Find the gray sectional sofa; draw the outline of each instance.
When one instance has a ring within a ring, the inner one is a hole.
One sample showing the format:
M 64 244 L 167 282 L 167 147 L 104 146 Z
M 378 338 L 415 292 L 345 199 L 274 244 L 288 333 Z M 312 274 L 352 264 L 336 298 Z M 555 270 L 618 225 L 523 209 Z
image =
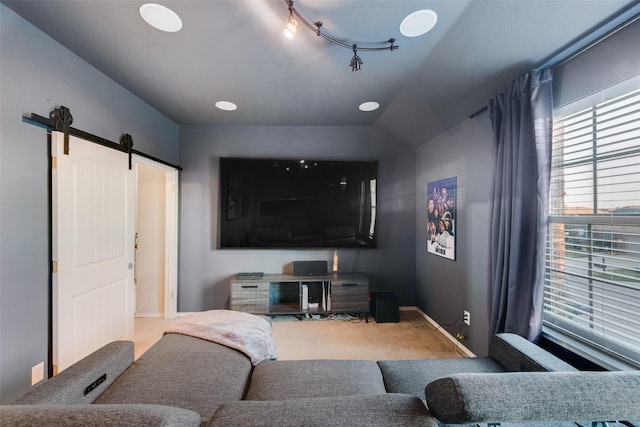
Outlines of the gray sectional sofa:
M 640 426 L 629 420 L 640 419 L 640 372 L 580 372 L 531 343 L 515 335 L 502 334 L 495 337 L 490 357 L 472 358 L 375 361 L 353 360 L 326 360 L 264 361 L 254 367 L 244 354 L 218 344 L 181 334 L 167 334 L 134 362 L 133 343 L 124 341 L 111 343 L 35 388 L 13 404 L 0 407 L 0 426 L 42 426 L 47 425 L 158 426 L 439 426 L 451 424 L 576 426 L 601 421 L 620 426 Z

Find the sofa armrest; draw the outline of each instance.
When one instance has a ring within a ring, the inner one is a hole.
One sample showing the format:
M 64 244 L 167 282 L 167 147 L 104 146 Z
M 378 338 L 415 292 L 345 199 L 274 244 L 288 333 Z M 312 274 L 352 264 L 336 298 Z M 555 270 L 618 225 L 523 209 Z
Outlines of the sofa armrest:
M 0 426 L 27 426 L 34 427 L 55 425 L 60 426 L 77 426 L 90 425 L 108 427 L 148 426 L 179 427 L 199 427 L 201 422 L 200 416 L 195 412 L 179 408 L 159 405 L 138 405 L 130 404 L 108 405 L 91 405 L 80 404 L 76 405 L 12 405 L 0 406 Z
M 425 389 L 425 397 L 431 414 L 443 423 L 455 423 L 548 422 L 563 422 L 585 420 L 599 421 L 640 419 L 640 371 L 618 371 L 614 372 L 538 372 L 516 373 L 474 374 L 456 374 L 438 379 L 428 384 Z
M 73 404 L 90 404 L 123 372 L 134 362 L 134 343 L 130 341 L 115 341 L 104 346 L 33 389 L 14 403 L 16 405 L 50 405 Z
M 516 334 L 510 333 L 502 333 L 496 335 L 492 342 L 489 356 L 504 366 L 507 371 L 514 372 L 562 371 L 577 371 L 577 369 L 548 352 L 535 344 Z

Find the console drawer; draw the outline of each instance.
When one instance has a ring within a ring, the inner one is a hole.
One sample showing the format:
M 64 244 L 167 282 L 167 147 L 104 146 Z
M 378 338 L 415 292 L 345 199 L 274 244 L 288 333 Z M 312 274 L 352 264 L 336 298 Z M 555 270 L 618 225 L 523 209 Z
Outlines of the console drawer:
M 269 309 L 269 282 L 247 281 L 235 281 L 231 283 L 231 299 L 230 306 L 231 310 L 261 314 L 268 313 Z
M 344 280 L 346 281 L 333 281 L 331 284 L 331 311 L 357 312 L 369 312 L 369 288 L 368 283 L 366 283 Z

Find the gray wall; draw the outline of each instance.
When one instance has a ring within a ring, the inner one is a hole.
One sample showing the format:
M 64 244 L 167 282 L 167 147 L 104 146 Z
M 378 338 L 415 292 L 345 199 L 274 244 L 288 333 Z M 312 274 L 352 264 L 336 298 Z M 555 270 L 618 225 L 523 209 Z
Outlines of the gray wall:
M 44 129 L 25 123 L 21 117 L 32 112 L 46 117 L 55 107 L 63 105 L 69 108 L 74 118 L 74 127 L 117 142 L 123 133 L 132 134 L 135 148 L 172 162 L 178 163 L 178 126 L 29 24 L 5 6 L 0 3 L 0 85 L 1 89 L 0 158 L 0 403 L 9 403 L 30 389 L 31 367 L 42 361 L 47 364 L 47 325 L 49 320 L 48 185 L 47 135 Z
M 300 260 L 326 260 L 332 265 L 333 252 L 325 250 L 216 250 L 218 211 L 218 159 L 222 156 L 378 160 L 379 201 L 378 226 L 378 249 L 372 250 L 340 249 L 339 253 L 339 272 L 361 271 L 369 274 L 372 290 L 394 291 L 401 304 L 415 304 L 414 224 L 415 220 L 415 169 L 414 150 L 397 143 L 379 131 L 364 127 L 304 127 L 219 126 L 191 127 L 181 127 L 180 141 L 181 177 L 179 311 L 195 311 L 229 307 L 230 278 L 238 272 L 257 271 L 268 273 L 282 273 L 291 268 L 290 263 Z
M 453 324 L 465 309 L 471 313 L 471 326 L 463 325 L 461 332 L 467 337 L 461 342 L 477 355 L 487 355 L 489 338 L 488 317 L 488 234 L 490 211 L 490 201 L 493 175 L 492 132 L 489 115 L 485 112 L 474 119 L 464 121 L 456 127 L 419 147 L 416 154 L 416 254 L 418 306 L 427 314 L 454 336 L 459 332 L 459 326 L 443 326 Z M 455 176 L 457 181 L 456 261 L 430 254 L 426 252 L 427 183 Z

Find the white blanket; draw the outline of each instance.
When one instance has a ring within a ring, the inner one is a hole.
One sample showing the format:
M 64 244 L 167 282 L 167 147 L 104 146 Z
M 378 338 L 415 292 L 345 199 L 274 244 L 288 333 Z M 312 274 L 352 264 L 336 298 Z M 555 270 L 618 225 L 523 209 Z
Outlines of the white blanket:
M 172 333 L 187 335 L 214 342 L 242 352 L 249 357 L 253 366 L 265 360 L 275 360 L 277 356 L 271 326 L 268 320 L 252 314 L 227 310 L 212 310 L 204 312 L 189 314 L 165 330 L 165 334 Z

